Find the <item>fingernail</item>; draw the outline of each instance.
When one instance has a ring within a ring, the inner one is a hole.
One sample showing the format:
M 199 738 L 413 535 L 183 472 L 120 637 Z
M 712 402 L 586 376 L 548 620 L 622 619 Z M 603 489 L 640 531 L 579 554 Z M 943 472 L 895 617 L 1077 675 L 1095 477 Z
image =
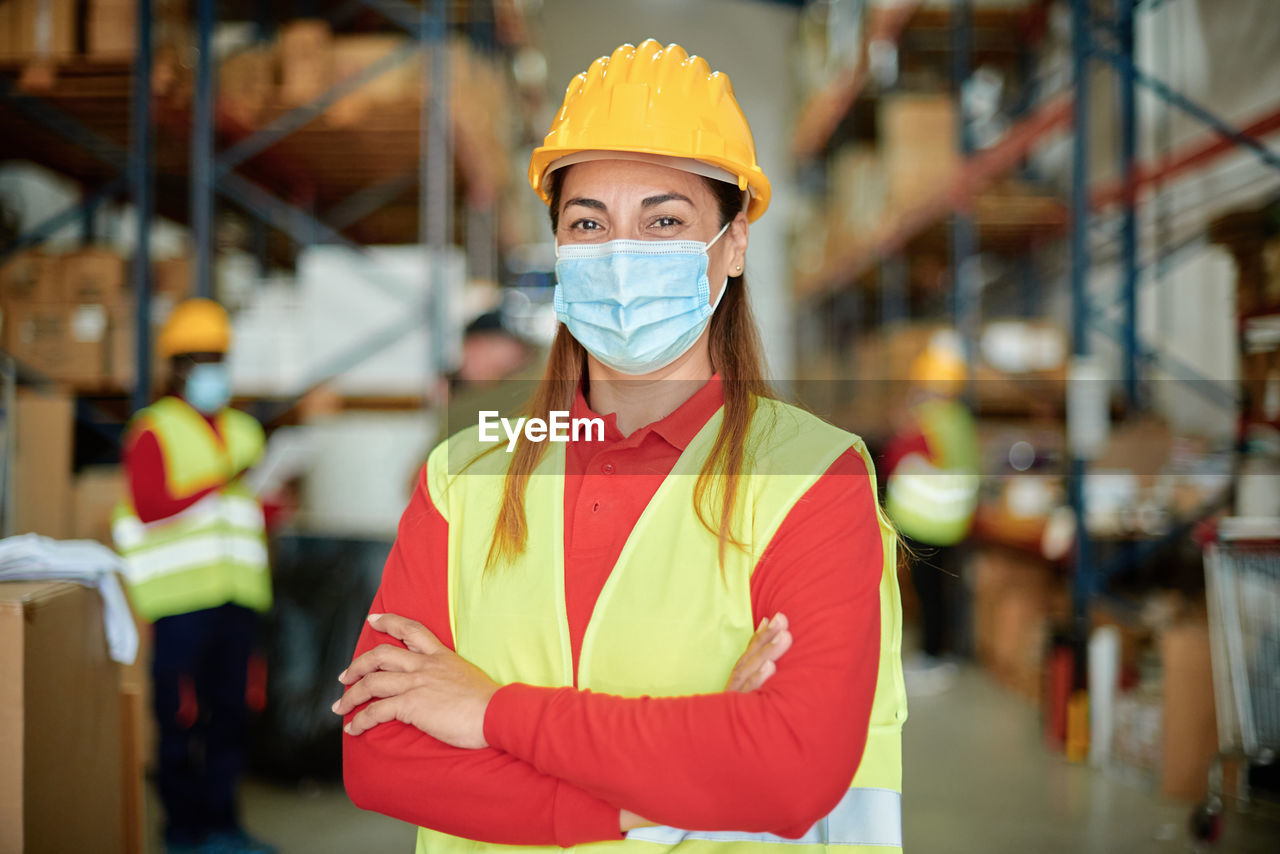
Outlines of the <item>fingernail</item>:
M 352 732 L 352 725 L 349 723 L 343 726 L 343 731 L 350 735 Z
M 339 700 L 333 703 L 331 707 L 331 712 L 338 713 L 339 706 L 341 701 Z
M 347 670 L 344 669 L 337 677 L 339 682 L 345 684 L 345 678 L 347 674 Z
M 383 615 L 379 613 L 370 613 L 367 618 L 367 620 L 372 622 Z

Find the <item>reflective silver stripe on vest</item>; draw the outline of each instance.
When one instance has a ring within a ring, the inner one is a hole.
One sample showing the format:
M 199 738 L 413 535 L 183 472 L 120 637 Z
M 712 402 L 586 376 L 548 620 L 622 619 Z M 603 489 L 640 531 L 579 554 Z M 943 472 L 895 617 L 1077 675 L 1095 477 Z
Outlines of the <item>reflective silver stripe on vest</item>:
M 901 793 L 892 790 L 876 788 L 850 788 L 837 806 L 802 837 L 793 839 L 772 834 L 725 831 L 688 831 L 666 826 L 641 828 L 629 831 L 626 835 L 628 840 L 648 841 L 670 846 L 686 840 L 705 840 L 717 842 L 744 842 L 786 844 L 818 844 L 902 847 L 901 806 Z
M 138 584 L 162 575 L 203 567 L 221 561 L 229 561 L 263 571 L 267 569 L 268 557 L 266 547 L 258 537 L 212 532 L 195 534 L 161 545 L 125 555 L 126 575 L 131 583 Z

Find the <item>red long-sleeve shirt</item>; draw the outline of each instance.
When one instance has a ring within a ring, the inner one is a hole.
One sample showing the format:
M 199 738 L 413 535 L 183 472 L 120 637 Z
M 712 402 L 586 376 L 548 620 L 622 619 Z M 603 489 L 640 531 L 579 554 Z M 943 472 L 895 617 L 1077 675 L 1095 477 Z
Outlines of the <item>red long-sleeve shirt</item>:
M 137 428 L 127 437 L 123 461 L 136 514 L 142 522 L 147 523 L 170 517 L 184 510 L 221 486 L 216 484 L 189 495 L 177 495 L 171 492 L 167 483 L 163 453 L 155 432 L 148 428 Z M 214 434 L 221 441 L 215 417 L 203 416 Z
M 357 805 L 452 834 L 494 843 L 571 845 L 620 838 L 619 808 L 627 808 L 653 821 L 694 829 L 764 830 L 797 837 L 834 806 L 857 767 L 865 742 L 878 665 L 881 544 L 870 481 L 861 458 L 851 450 L 835 461 L 786 517 L 751 577 L 753 620 L 783 612 L 789 617 L 794 643 L 767 684 L 759 691 L 670 698 L 624 698 L 570 688 L 553 689 L 514 684 L 499 689 L 486 709 L 485 732 L 490 748 L 457 750 L 399 722 L 382 724 L 357 737 L 344 736 L 344 772 L 348 793 Z M 722 403 L 721 383 L 714 379 L 669 416 L 624 438 L 608 415 L 604 443 L 571 443 L 567 451 L 565 489 L 565 588 L 575 673 L 583 634 L 600 590 L 639 515 L 684 448 Z M 421 476 L 386 566 L 372 612 L 397 613 L 420 621 L 452 649 L 447 599 L 447 523 L 432 503 Z M 392 639 L 365 626 L 355 654 Z M 572 417 L 594 417 L 579 393 Z

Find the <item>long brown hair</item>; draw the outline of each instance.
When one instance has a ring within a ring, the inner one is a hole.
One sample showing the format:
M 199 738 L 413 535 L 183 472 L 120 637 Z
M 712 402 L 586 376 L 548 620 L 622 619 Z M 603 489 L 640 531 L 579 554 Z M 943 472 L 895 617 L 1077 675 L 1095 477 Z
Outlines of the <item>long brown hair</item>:
M 777 397 L 765 378 L 762 347 L 746 293 L 745 274 L 731 278 L 710 323 L 709 348 L 713 369 L 720 375 L 724 394 L 723 418 L 712 449 L 694 486 L 694 509 L 701 523 L 719 538 L 719 559 L 722 566 L 727 545 L 742 546 L 731 525 L 738 500 L 739 476 L 750 469 L 747 436 L 757 399 Z M 520 436 L 505 478 L 503 495 L 486 563 L 486 569 L 511 561 L 525 549 L 528 533 L 524 504 L 527 481 L 545 453 L 545 443 L 529 441 Z M 544 374 L 526 409 L 528 416 L 549 419 L 551 411 L 570 411 L 579 385 L 586 380 L 586 350 L 562 324 L 555 337 Z M 743 195 L 735 185 L 704 177 L 718 204 L 722 227 L 743 210 Z M 550 216 L 553 234 L 557 231 L 564 169 L 550 175 Z M 720 519 L 713 520 L 717 503 Z

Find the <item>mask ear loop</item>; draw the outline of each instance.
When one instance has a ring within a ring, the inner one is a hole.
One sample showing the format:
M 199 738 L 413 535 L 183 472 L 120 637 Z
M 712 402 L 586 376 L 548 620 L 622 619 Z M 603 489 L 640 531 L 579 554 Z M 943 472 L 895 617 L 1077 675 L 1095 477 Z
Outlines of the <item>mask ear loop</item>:
M 711 314 L 713 315 L 723 298 L 728 289 L 730 277 L 726 276 L 725 281 L 723 282 L 718 295 L 714 303 L 711 308 Z M 732 224 L 732 220 L 727 222 L 707 246 L 705 251 L 709 252 L 710 248 L 720 239 Z
M 708 252 L 725 233 L 733 222 L 731 221 L 725 224 L 710 242 L 707 243 L 704 252 Z

